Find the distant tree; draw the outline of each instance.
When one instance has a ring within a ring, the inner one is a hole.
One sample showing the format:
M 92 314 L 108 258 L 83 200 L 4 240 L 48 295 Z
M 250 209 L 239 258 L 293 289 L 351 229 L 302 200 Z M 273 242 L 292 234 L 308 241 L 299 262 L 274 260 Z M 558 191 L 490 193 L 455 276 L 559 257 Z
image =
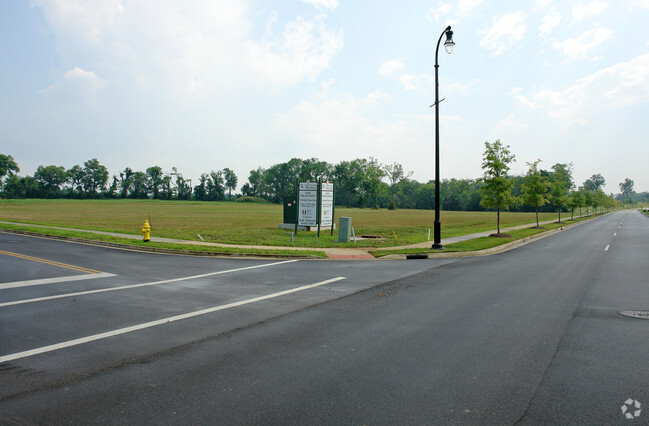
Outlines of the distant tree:
M 621 200 L 626 203 L 631 203 L 635 202 L 634 195 L 635 195 L 634 188 L 634 180 L 627 178 L 625 178 L 624 182 L 620 183 L 619 187 L 622 194 Z
M 141 171 L 135 171 L 132 176 L 132 182 L 129 197 L 136 199 L 144 199 L 148 198 L 148 192 L 147 177 L 145 173 Z
M 552 166 L 553 171 L 550 176 L 550 180 L 551 186 L 549 196 L 550 202 L 557 208 L 558 216 L 558 222 L 561 222 L 560 216 L 562 208 L 568 204 L 569 200 L 570 191 L 574 185 L 572 179 L 572 163 L 558 163 Z
M 529 168 L 524 179 L 521 189 L 522 189 L 522 193 L 521 198 L 523 202 L 535 208 L 536 218 L 536 226 L 539 227 L 539 208 L 548 202 L 547 194 L 551 185 L 547 178 L 540 173 L 537 165 L 542 161 L 539 159 L 531 163 L 526 163 Z
M 363 207 L 366 201 L 373 200 L 375 209 L 379 207 L 378 202 L 378 198 L 381 181 L 384 176 L 384 172 L 380 164 L 377 159 L 370 157 L 370 159 L 358 159 L 353 161 L 354 166 L 358 168 L 359 173 L 361 194 L 362 198 L 361 207 Z
M 199 183 L 194 188 L 194 198 L 199 201 L 203 201 L 207 200 L 207 183 L 209 179 L 209 175 L 206 173 L 202 173 L 199 179 Z
M 49 166 L 43 166 L 39 166 L 34 174 L 34 179 L 38 182 L 41 197 L 48 198 L 54 198 L 60 195 L 61 186 L 67 181 L 67 175 L 64 167 L 51 165 Z
M 503 145 L 499 139 L 493 143 L 485 142 L 485 151 L 483 155 L 483 159 L 482 168 L 484 173 L 482 180 L 485 184 L 481 189 L 482 198 L 481 203 L 484 207 L 496 209 L 497 213 L 497 233 L 500 234 L 500 211 L 515 203 L 515 199 L 511 194 L 512 182 L 507 178 L 507 174 L 510 169 L 510 164 L 515 161 L 515 155 L 511 154 L 509 146 Z
M 0 154 L 0 191 L 3 191 L 3 186 L 4 180 L 6 176 L 11 175 L 20 171 L 20 169 L 11 155 Z
M 83 187 L 84 171 L 79 165 L 76 165 L 66 171 L 67 179 L 70 185 L 71 193 L 70 195 L 73 197 L 81 196 L 84 191 Z
M 113 175 L 112 183 L 111 184 L 108 188 L 106 192 L 106 196 L 110 198 L 115 198 L 118 190 L 119 185 L 119 181 L 117 177 L 118 176 Z
M 125 198 L 129 197 L 133 190 L 133 178 L 134 172 L 131 168 L 127 167 L 120 174 L 120 197 Z
M 17 174 L 9 173 L 4 186 L 4 195 L 8 198 L 38 198 L 40 194 L 39 185 L 37 181 L 32 176 L 20 177 Z
M 146 169 L 146 177 L 147 181 L 148 193 L 152 194 L 154 199 L 161 199 L 161 194 L 163 182 L 163 178 L 164 174 L 160 166 L 153 166 Z
M 321 161 L 315 158 L 305 160 L 301 160 L 297 165 L 298 172 L 297 177 L 302 181 L 316 181 L 321 180 L 326 181 L 330 180 L 333 174 L 333 167 L 324 161 Z
M 221 171 L 211 171 L 208 178 L 207 183 L 207 193 L 206 198 L 210 201 L 220 201 L 224 199 L 224 181 L 223 176 Z
M 225 185 L 229 192 L 228 199 L 232 200 L 232 191 L 237 187 L 238 179 L 234 171 L 228 168 L 224 168 L 222 172 L 223 174 Z
M 405 173 L 402 165 L 396 162 L 385 165 L 383 167 L 384 174 L 387 178 L 389 182 L 390 208 L 391 209 L 397 208 L 397 199 L 396 195 L 397 189 L 397 185 L 403 180 L 408 178 L 412 175 L 412 171 Z
M 597 173 L 599 174 L 594 174 L 588 179 L 584 182 L 583 187 L 588 191 L 596 191 L 600 189 L 602 189 L 606 182 L 604 177 L 601 174 Z
M 94 158 L 84 163 L 82 184 L 85 195 L 92 197 L 96 197 L 99 193 L 104 191 L 109 175 L 107 168 L 99 163 L 98 159 Z
M 359 169 L 354 166 L 351 161 L 343 161 L 334 166 L 333 173 L 337 188 L 339 188 L 341 196 L 345 196 L 347 207 L 351 207 L 353 198 L 358 194 L 360 187 Z
M 176 194 L 177 199 L 182 200 L 190 200 L 192 193 L 191 180 L 186 180 L 176 167 L 172 167 L 172 171 L 171 176 L 176 178 L 173 183 L 175 187 L 174 190 Z

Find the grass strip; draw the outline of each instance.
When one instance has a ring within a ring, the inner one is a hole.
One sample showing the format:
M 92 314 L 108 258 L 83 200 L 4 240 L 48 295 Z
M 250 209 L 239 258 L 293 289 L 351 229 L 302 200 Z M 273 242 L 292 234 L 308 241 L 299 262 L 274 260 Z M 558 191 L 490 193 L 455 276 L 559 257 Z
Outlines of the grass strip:
M 483 237 L 445 245 L 443 252 L 469 252 L 485 250 L 542 233 L 592 218 L 592 217 L 584 217 L 571 220 L 566 220 L 560 223 L 550 223 L 543 225 L 541 230 L 535 227 L 524 228 L 505 232 L 512 237 Z M 411 249 L 389 250 L 378 250 L 370 251 L 370 254 L 378 258 L 389 255 L 400 254 L 406 255 L 411 254 L 429 254 L 440 253 L 440 251 L 429 248 L 415 248 Z
M 140 240 L 131 239 L 101 234 L 96 234 L 89 232 L 83 232 L 44 227 L 36 227 L 8 224 L 1 224 L 0 230 L 16 231 L 39 235 L 51 236 L 84 241 L 105 243 L 108 245 L 118 245 L 127 246 L 135 248 L 143 248 L 149 251 L 173 251 L 186 252 L 194 254 L 225 255 L 248 255 L 273 256 L 312 257 L 327 258 L 326 254 L 322 251 L 312 250 L 266 249 L 227 247 L 159 242 L 150 241 L 146 243 Z

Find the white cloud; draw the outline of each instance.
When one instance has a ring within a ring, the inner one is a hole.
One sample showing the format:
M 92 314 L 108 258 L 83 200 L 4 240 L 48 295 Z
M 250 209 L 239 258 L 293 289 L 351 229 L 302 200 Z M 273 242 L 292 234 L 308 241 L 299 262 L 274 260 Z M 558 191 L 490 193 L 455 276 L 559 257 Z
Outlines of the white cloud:
M 365 96 L 364 101 L 369 105 L 374 105 L 382 103 L 383 101 L 387 101 L 391 99 L 391 96 L 381 89 L 379 89 L 370 93 Z
M 490 50 L 494 56 L 499 55 L 512 48 L 514 44 L 523 38 L 526 28 L 524 24 L 525 14 L 521 11 L 517 11 L 493 20 L 493 24 L 490 28 L 483 31 L 484 36 L 480 42 L 480 46 Z
M 315 6 L 316 7 L 323 9 L 334 10 L 338 7 L 339 3 L 338 0 L 302 0 L 303 2 L 311 4 Z
M 642 8 L 649 9 L 649 0 L 633 0 L 632 3 L 632 8 L 638 7 Z
M 614 31 L 606 28 L 598 28 L 586 31 L 579 38 L 571 38 L 561 42 L 557 41 L 553 43 L 553 47 L 561 52 L 571 60 L 583 59 L 588 53 L 600 44 L 612 37 Z
M 456 4 L 450 3 L 439 2 L 436 8 L 430 7 L 426 15 L 427 19 L 434 21 L 439 21 L 443 16 L 445 22 L 449 25 L 453 25 L 470 15 L 482 2 L 482 0 L 458 0 Z
M 630 106 L 649 101 L 649 54 L 643 54 L 629 61 L 620 63 L 603 69 L 587 76 L 568 86 L 561 88 L 543 88 L 534 92 L 529 97 L 519 94 L 514 97 L 520 105 L 531 108 L 546 110 L 549 116 L 553 117 L 568 125 L 575 124 L 585 125 L 594 111 L 610 108 L 617 108 Z
M 274 39 L 266 39 L 260 42 L 254 41 L 247 41 L 246 46 L 248 63 L 269 82 L 276 85 L 280 85 L 296 83 L 306 79 L 313 80 L 320 72 L 329 67 L 331 59 L 340 52 L 343 46 L 343 30 L 334 31 L 326 27 L 320 16 L 314 20 L 299 19 L 286 25 L 282 36 Z
M 438 21 L 442 17 L 448 15 L 453 8 L 453 4 L 449 3 L 445 3 L 439 2 L 436 8 L 430 7 L 426 15 L 428 20 Z
M 494 134 L 501 135 L 507 135 L 510 131 L 526 129 L 528 128 L 528 124 L 518 121 L 514 116 L 514 114 L 509 114 L 507 117 L 501 120 L 495 125 L 494 130 Z
M 560 24 L 562 17 L 560 13 L 553 9 L 550 13 L 543 17 L 541 26 L 539 27 L 541 35 L 545 35 L 549 34 Z
M 97 94 L 106 87 L 106 82 L 91 71 L 86 71 L 75 66 L 73 69 L 64 73 L 62 80 L 55 83 L 40 91 L 39 93 L 55 101 L 56 103 L 82 107 L 95 107 L 97 103 Z
M 573 16 L 576 20 L 580 20 L 598 15 L 606 9 L 608 8 L 608 3 L 600 0 L 596 0 L 591 3 L 587 4 L 583 4 L 575 6 L 573 10 Z
M 400 70 L 404 68 L 404 58 L 395 59 L 382 62 L 379 69 L 379 74 L 385 76 L 392 76 L 395 72 Z
M 407 90 L 418 90 L 419 88 L 420 79 L 419 76 L 407 74 L 403 74 L 399 79 L 403 87 Z

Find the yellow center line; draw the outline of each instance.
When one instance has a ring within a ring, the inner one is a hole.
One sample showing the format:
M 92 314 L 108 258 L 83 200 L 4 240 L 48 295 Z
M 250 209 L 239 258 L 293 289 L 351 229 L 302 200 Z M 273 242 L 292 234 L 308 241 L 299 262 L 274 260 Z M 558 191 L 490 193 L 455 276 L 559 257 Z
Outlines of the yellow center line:
M 2 254 L 27 260 L 46 264 L 59 267 L 73 270 L 86 273 L 92 274 L 97 273 L 101 273 L 101 271 L 94 270 L 90 269 L 62 263 L 45 259 L 30 256 L 12 252 L 0 250 L 0 254 Z

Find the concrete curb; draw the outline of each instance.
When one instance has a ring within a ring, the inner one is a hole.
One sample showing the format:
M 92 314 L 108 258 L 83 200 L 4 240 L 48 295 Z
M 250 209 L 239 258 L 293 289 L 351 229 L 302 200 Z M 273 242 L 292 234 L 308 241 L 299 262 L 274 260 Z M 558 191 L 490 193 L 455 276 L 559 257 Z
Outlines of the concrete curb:
M 312 255 L 288 254 L 239 253 L 234 253 L 210 251 L 200 251 L 141 246 L 91 240 L 72 237 L 58 236 L 39 233 L 29 231 L 11 230 L 0 228 L 0 232 L 12 234 L 25 235 L 34 237 L 64 241 L 94 246 L 108 247 L 123 250 L 175 255 L 218 257 L 224 257 L 228 258 L 235 257 L 258 258 L 269 259 L 294 259 L 317 260 L 327 260 L 327 258 Z
M 523 246 L 530 243 L 586 223 L 593 219 L 601 217 L 603 215 L 598 215 L 576 223 L 566 225 L 560 228 L 555 229 L 537 234 L 484 250 L 467 252 L 428 253 L 424 259 L 456 258 L 471 257 L 477 257 L 491 255 L 506 252 Z M 406 254 L 395 254 L 381 257 L 376 260 L 408 260 Z M 423 257 L 416 257 L 419 259 Z

